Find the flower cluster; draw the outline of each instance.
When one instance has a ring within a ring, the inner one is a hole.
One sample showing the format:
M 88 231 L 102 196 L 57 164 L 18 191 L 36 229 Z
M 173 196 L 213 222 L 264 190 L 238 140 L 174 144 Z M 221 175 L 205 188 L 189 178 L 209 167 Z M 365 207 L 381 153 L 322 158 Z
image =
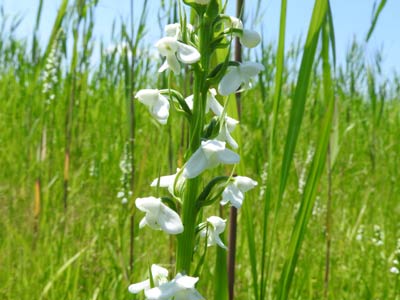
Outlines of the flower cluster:
M 150 187 L 166 188 L 170 195 L 159 198 L 152 196 L 137 198 L 135 202 L 137 209 L 145 213 L 139 224 L 139 228 L 148 227 L 173 235 L 182 235 L 178 242 L 176 275 L 172 280 L 168 280 L 168 270 L 153 264 L 150 271 L 150 278 L 142 282 L 130 285 L 129 291 L 134 294 L 144 291 L 145 299 L 191 299 L 195 300 L 203 298 L 194 287 L 199 278 L 190 276 L 190 264 L 198 238 L 205 238 L 205 247 L 217 245 L 227 249 L 220 235 L 224 232 L 227 221 L 217 216 L 207 217 L 205 222 L 200 222 L 198 213 L 206 206 L 216 203 L 223 205 L 230 204 L 238 209 L 242 206 L 246 192 L 255 187 L 257 182 L 245 176 L 220 176 L 213 178 L 207 185 L 199 184 L 198 178 L 220 165 L 234 165 L 240 162 L 240 155 L 235 151 L 239 146 L 232 135 L 239 122 L 227 115 L 226 107 L 217 98 L 251 88 L 253 78 L 265 68 L 257 62 L 237 62 L 226 59 L 212 70 L 209 58 L 216 49 L 228 46 L 233 37 L 239 38 L 243 46 L 253 48 L 261 42 L 259 34 L 251 30 L 244 29 L 243 24 L 239 19 L 216 13 L 212 10 L 207 11 L 208 25 L 203 18 L 210 1 L 205 0 L 183 1 L 197 10 L 200 19 L 198 28 L 189 24 L 169 24 L 165 26 L 165 35 L 155 45 L 164 60 L 158 72 L 171 71 L 170 76 L 181 74 L 182 64 L 190 66 L 184 70 L 193 72 L 194 83 L 193 94 L 183 95 L 174 89 L 170 81 L 167 89 L 143 89 L 138 91 L 135 96 L 138 101 L 146 106 L 150 114 L 162 125 L 168 124 L 171 107 L 188 118 L 191 137 L 186 155 L 186 161 L 174 174 L 158 177 L 151 182 Z M 193 248 L 184 247 L 189 253 L 179 252 L 180 240 Z M 190 259 L 182 263 L 184 255 Z M 212 28 L 220 28 L 213 33 Z M 199 193 L 200 186 L 205 188 Z M 182 218 L 178 212 L 182 212 Z

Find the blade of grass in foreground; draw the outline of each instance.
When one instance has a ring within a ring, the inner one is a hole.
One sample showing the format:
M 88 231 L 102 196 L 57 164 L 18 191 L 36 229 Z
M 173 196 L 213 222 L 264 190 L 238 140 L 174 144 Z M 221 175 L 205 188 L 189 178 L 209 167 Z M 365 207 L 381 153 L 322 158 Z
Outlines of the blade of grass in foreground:
M 371 37 L 376 25 L 380 15 L 382 11 L 386 4 L 387 0 L 381 0 L 381 1 L 376 11 L 375 12 L 374 17 L 373 17 L 371 25 L 366 37 L 366 42 L 368 42 L 370 38 Z
M 280 24 L 279 35 L 279 40 L 277 52 L 277 68 L 275 78 L 275 86 L 272 115 L 273 122 L 271 124 L 269 136 L 268 159 L 268 174 L 272 174 L 274 165 L 275 142 L 275 134 L 277 125 L 279 108 L 280 104 L 282 88 L 282 83 L 285 57 L 285 42 L 286 22 L 287 0 L 281 0 L 281 7 Z M 268 176 L 267 178 L 265 199 L 264 204 L 263 222 L 262 235 L 263 233 L 262 241 L 261 264 L 260 298 L 261 299 L 265 299 L 268 276 L 269 268 L 270 256 L 266 267 L 267 251 L 267 242 L 268 220 L 272 190 L 272 182 L 273 176 Z M 270 251 L 273 247 L 269 247 Z
M 328 36 L 324 33 L 323 54 L 324 55 L 323 66 L 324 95 L 327 105 L 325 115 L 322 121 L 317 148 L 309 173 L 300 207 L 291 236 L 287 257 L 281 276 L 278 288 L 278 299 L 288 299 L 292 280 L 302 244 L 306 231 L 308 222 L 311 216 L 315 200 L 318 184 L 323 173 L 324 168 L 327 156 L 327 152 L 332 124 L 334 108 L 334 100 L 333 87 L 328 56 L 329 54 Z M 328 19 L 325 18 L 325 25 Z

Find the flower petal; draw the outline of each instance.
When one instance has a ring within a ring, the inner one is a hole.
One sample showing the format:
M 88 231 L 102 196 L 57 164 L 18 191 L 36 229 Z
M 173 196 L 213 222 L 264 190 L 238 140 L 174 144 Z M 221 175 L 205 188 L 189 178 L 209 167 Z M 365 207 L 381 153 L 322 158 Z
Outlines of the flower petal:
M 264 70 L 265 69 L 263 65 L 261 63 L 255 62 L 244 62 L 239 66 L 241 75 L 248 78 L 246 79 L 249 80 L 251 76 L 252 77 L 256 76 L 259 72 Z
M 242 82 L 238 68 L 239 67 L 232 67 L 228 72 L 222 79 L 219 84 L 218 89 L 220 95 L 226 96 L 231 94 L 235 92 L 240 86 Z
M 261 41 L 261 37 L 258 32 L 250 30 L 244 29 L 242 35 L 240 39 L 241 44 L 246 47 L 249 48 L 253 48 L 257 46 L 260 42 Z
M 216 116 L 221 116 L 221 115 L 223 111 L 223 107 L 218 101 L 215 97 L 216 96 L 216 92 L 215 89 L 210 89 L 210 90 L 207 96 L 207 100 L 208 106 L 206 110 L 207 113 L 208 111 L 208 107 L 211 109 Z
M 182 276 L 180 273 L 178 273 L 175 279 L 176 284 L 180 287 L 183 288 L 187 289 L 194 288 L 195 284 L 198 282 L 199 278 L 197 277 L 193 277 L 185 275 Z
M 219 161 L 225 164 L 235 164 L 239 162 L 240 160 L 240 156 L 236 153 L 228 149 L 224 149 L 224 150 L 217 153 L 217 158 L 218 156 Z
M 222 198 L 221 205 L 223 201 L 226 205 L 227 202 L 230 202 L 232 206 L 237 207 L 235 208 L 240 209 L 242 205 L 244 199 L 244 195 L 242 191 L 234 184 L 229 184 L 224 190 L 222 194 Z
M 176 174 L 174 174 L 172 175 L 162 176 L 153 180 L 150 186 L 153 187 L 158 187 L 156 186 L 163 187 L 168 187 L 171 185 L 173 185 L 175 180 Z
M 179 62 L 176 57 L 175 54 L 171 54 L 166 56 L 166 59 L 168 63 L 169 68 L 175 73 L 173 74 L 179 74 L 181 69 Z
M 200 54 L 197 49 L 192 46 L 188 45 L 185 44 L 178 41 L 178 48 L 177 53 L 178 59 L 182 62 L 186 64 L 190 64 L 195 63 L 200 60 Z
M 204 171 L 208 166 L 208 162 L 207 158 L 203 152 L 202 148 L 200 147 L 190 158 L 187 162 L 183 170 L 183 171 L 182 175 L 186 178 L 194 178 L 196 177 Z
M 258 185 L 258 183 L 252 179 L 248 177 L 242 176 L 238 176 L 234 178 L 235 182 L 235 184 L 242 192 L 246 192 Z
M 164 231 L 169 234 L 179 234 L 183 232 L 183 225 L 181 220 L 178 214 L 173 210 L 164 204 L 162 203 L 161 205 L 161 209 L 158 220 L 159 224 L 163 231 Z
M 129 285 L 128 289 L 130 293 L 136 294 L 143 290 L 150 288 L 150 281 L 148 278 L 147 280 L 137 283 Z

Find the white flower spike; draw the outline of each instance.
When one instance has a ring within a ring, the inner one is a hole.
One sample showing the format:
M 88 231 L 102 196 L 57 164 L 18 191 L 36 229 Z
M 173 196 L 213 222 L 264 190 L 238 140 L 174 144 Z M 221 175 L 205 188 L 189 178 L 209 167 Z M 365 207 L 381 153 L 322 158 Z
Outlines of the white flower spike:
M 139 101 L 148 107 L 150 113 L 160 124 L 165 125 L 167 122 L 169 115 L 169 111 L 170 105 L 168 100 L 165 96 L 161 95 L 159 90 L 155 89 L 144 89 L 137 92 L 135 96 Z
M 145 217 L 141 220 L 139 224 L 139 228 L 142 228 L 146 225 L 153 229 L 158 230 L 162 230 L 166 233 L 175 235 L 183 232 L 183 225 L 181 220 L 178 214 L 173 210 L 164 204 L 162 202 L 160 198 L 150 197 L 143 198 L 137 198 L 135 202 L 137 208 L 142 211 L 146 213 Z
M 151 273 L 154 285 L 156 287 L 167 282 L 168 282 L 168 270 L 157 265 L 153 264 L 151 267 Z M 138 283 L 132 284 L 128 287 L 129 292 L 135 294 L 136 294 L 143 290 L 147 290 L 151 288 L 150 279 L 146 280 Z
M 197 49 L 191 46 L 178 41 L 176 37 L 167 36 L 159 40 L 156 44 L 156 46 L 161 55 L 166 57 L 166 60 L 162 66 L 160 67 L 159 72 L 162 72 L 169 68 L 176 74 L 180 74 L 181 65 L 180 67 L 179 61 L 186 64 L 192 64 L 197 62 L 200 58 L 200 54 Z
M 252 77 L 256 76 L 259 72 L 264 70 L 264 66 L 262 64 L 253 62 L 245 62 L 237 66 L 228 67 L 228 71 L 222 79 L 219 84 L 218 89 L 220 95 L 226 96 L 235 93 L 242 85 L 242 89 L 247 89 L 251 87 L 250 81 Z
M 222 163 L 225 164 L 237 164 L 240 160 L 240 156 L 236 153 L 226 148 L 226 143 L 221 141 L 213 140 L 208 140 L 206 141 L 202 141 L 200 146 L 190 158 L 187 162 L 183 170 L 183 176 L 186 178 L 194 178 L 201 174 L 204 170 L 213 168 L 217 166 Z
M 258 185 L 257 182 L 248 177 L 242 176 L 238 176 L 233 178 L 233 182 L 228 185 L 224 190 L 222 194 L 222 198 L 221 205 L 224 205 L 230 202 L 232 206 L 236 207 L 238 210 L 242 206 L 244 198 L 244 193 L 248 191 Z
M 195 288 L 195 284 L 197 283 L 198 279 L 197 277 L 192 277 L 178 273 L 175 278 L 171 281 L 163 284 L 158 287 L 153 288 L 145 291 L 146 300 L 200 300 L 204 300 L 204 299 Z
M 216 244 L 222 248 L 227 249 L 227 248 L 222 241 L 219 235 L 224 232 L 226 225 L 226 220 L 224 220 L 219 217 L 215 216 L 212 216 L 208 218 L 207 219 L 208 226 L 201 231 L 200 233 L 202 237 L 208 236 L 207 237 L 207 245 L 208 247 L 212 246 Z

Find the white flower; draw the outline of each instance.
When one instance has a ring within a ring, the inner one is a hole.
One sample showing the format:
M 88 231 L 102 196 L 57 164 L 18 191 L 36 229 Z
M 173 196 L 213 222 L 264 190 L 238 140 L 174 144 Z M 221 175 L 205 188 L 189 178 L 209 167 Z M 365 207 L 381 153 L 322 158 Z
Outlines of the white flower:
M 246 29 L 243 28 L 243 24 L 241 20 L 235 17 L 230 17 L 231 25 L 230 27 L 234 29 L 238 29 L 242 32 L 238 33 L 234 32 L 233 34 L 234 36 L 238 36 L 242 45 L 248 48 L 253 48 L 257 46 L 260 42 L 261 41 L 261 37 L 258 32 L 252 30 Z M 228 25 L 229 28 L 229 24 L 225 24 Z
M 224 205 L 230 202 L 232 206 L 233 206 L 239 209 L 242 205 L 244 198 L 244 193 L 255 187 L 258 183 L 250 178 L 242 176 L 238 176 L 233 178 L 233 182 L 228 185 L 223 191 L 221 205 Z
M 190 158 L 187 162 L 183 170 L 183 176 L 186 178 L 193 178 L 201 174 L 204 170 L 213 168 L 217 166 L 222 163 L 225 164 L 235 164 L 239 162 L 240 158 L 238 154 L 226 148 L 226 143 L 221 141 L 213 140 L 208 140 L 206 141 L 202 141 L 200 146 Z
M 239 121 L 236 120 L 230 117 L 225 117 L 223 124 L 222 123 L 220 131 L 216 139 L 217 140 L 227 142 L 232 148 L 236 149 L 238 148 L 238 144 L 237 143 L 233 138 L 230 133 L 234 130 Z
M 174 190 L 174 186 L 176 178 L 176 177 L 179 173 L 180 169 L 178 167 L 177 172 L 177 173 L 172 175 L 162 176 L 153 180 L 150 186 L 153 187 L 158 187 L 156 186 L 167 188 L 171 195 L 175 195 Z M 178 179 L 177 186 L 179 187 L 183 184 L 183 180 L 178 180 L 182 178 L 181 177 Z
M 207 101 L 205 113 L 206 112 L 207 114 L 210 109 L 214 112 L 215 115 L 219 116 L 221 115 L 223 111 L 223 107 L 218 101 L 216 98 L 217 93 L 215 89 L 213 88 L 211 89 L 210 89 L 207 95 Z M 195 96 L 191 95 L 187 97 L 186 96 L 185 101 L 188 106 L 190 110 L 193 110 L 193 99 L 194 97 Z
M 182 37 L 182 34 L 181 27 L 180 23 L 175 23 L 171 24 L 167 24 L 164 28 L 164 32 L 165 31 L 167 37 L 174 37 L 181 41 Z M 186 27 L 189 32 L 190 33 L 194 31 L 194 29 L 192 25 L 188 23 L 187 22 Z
M 153 281 L 155 287 L 159 286 L 164 283 L 168 282 L 168 270 L 157 265 L 153 264 L 151 267 L 151 274 Z M 135 294 L 136 294 L 143 290 L 147 290 L 151 288 L 150 279 L 146 280 L 138 283 L 132 284 L 128 287 L 129 292 Z
M 197 49 L 192 46 L 183 43 L 178 41 L 176 37 L 167 36 L 159 40 L 156 44 L 156 46 L 161 55 L 166 57 L 166 60 L 162 66 L 160 67 L 159 72 L 162 72 L 169 68 L 176 74 L 180 73 L 180 68 L 179 60 L 183 63 L 188 64 L 196 63 L 200 58 L 200 54 Z
M 224 232 L 226 225 L 226 220 L 224 220 L 219 217 L 215 216 L 210 216 L 212 217 L 207 218 L 207 227 L 203 229 L 200 233 L 202 237 L 208 236 L 207 237 L 207 245 L 208 247 L 212 246 L 216 244 L 221 247 L 225 249 L 227 249 L 227 248 L 223 243 L 219 235 Z
M 158 230 L 162 230 L 169 234 L 179 234 L 183 232 L 183 225 L 181 220 L 178 214 L 173 210 L 164 204 L 162 202 L 160 198 L 150 197 L 144 198 L 137 198 L 135 202 L 137 208 L 142 211 L 146 213 L 145 217 L 140 221 L 139 228 L 142 228 L 146 225 L 153 229 Z
M 390 268 L 390 272 L 394 274 L 400 274 L 400 270 L 396 267 L 394 266 Z
M 249 62 L 245 62 L 237 66 L 233 66 L 229 68 L 227 73 L 222 79 L 219 84 L 218 89 L 220 95 L 226 96 L 235 92 L 242 86 L 243 89 L 247 89 L 251 87 L 250 81 L 251 77 L 256 76 L 259 72 L 264 70 L 264 66 L 259 63 Z
M 148 107 L 150 113 L 158 122 L 162 124 L 166 124 L 169 116 L 169 111 L 170 105 L 168 100 L 165 96 L 161 95 L 159 90 L 155 89 L 144 89 L 137 92 L 135 96 L 139 101 Z
M 192 277 L 178 273 L 175 278 L 171 281 L 163 284 L 158 287 L 151 288 L 145 291 L 146 300 L 205 300 L 194 287 L 198 280 L 198 277 Z

